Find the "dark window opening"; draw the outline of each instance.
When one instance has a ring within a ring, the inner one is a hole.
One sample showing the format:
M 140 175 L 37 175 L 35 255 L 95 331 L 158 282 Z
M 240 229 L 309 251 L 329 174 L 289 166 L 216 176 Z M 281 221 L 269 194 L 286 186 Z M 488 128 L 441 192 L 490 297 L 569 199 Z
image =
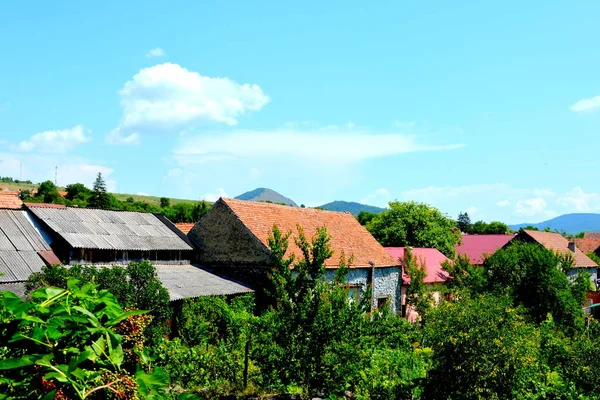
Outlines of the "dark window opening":
M 387 297 L 382 297 L 384 298 L 378 298 L 377 301 L 377 308 L 379 309 L 383 309 L 388 306 L 387 305 L 388 300 Z

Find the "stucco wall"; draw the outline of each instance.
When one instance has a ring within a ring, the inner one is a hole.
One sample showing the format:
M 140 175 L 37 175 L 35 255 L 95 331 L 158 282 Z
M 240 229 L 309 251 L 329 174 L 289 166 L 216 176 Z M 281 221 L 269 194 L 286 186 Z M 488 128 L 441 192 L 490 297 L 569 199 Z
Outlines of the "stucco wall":
M 373 285 L 373 307 L 376 307 L 378 298 L 386 298 L 393 312 L 398 312 L 401 310 L 400 295 L 401 288 L 399 280 L 401 267 L 376 267 Z M 360 285 L 362 295 L 366 291 L 369 281 L 370 268 L 354 268 L 349 270 L 345 281 L 350 285 Z M 328 280 L 332 280 L 335 275 L 335 270 L 329 269 L 325 272 Z

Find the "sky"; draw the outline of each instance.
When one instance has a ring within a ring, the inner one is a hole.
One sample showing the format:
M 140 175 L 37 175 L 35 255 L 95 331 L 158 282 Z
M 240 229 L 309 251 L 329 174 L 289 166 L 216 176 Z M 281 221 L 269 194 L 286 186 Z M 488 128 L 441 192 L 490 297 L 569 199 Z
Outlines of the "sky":
M 595 0 L 567 1 L 453 1 L 402 2 L 308 1 L 299 2 L 249 1 L 155 1 L 53 2 L 32 1 L 0 2 L 0 175 L 40 182 L 57 176 L 58 185 L 80 182 L 90 186 L 100 171 L 113 192 L 211 200 L 224 196 L 233 197 L 258 187 L 267 187 L 310 207 L 341 199 L 384 207 L 390 200 L 427 202 L 453 217 L 466 210 L 473 220 L 500 220 L 508 223 L 537 222 L 570 212 L 600 212 L 598 145 L 600 141 L 600 2 Z

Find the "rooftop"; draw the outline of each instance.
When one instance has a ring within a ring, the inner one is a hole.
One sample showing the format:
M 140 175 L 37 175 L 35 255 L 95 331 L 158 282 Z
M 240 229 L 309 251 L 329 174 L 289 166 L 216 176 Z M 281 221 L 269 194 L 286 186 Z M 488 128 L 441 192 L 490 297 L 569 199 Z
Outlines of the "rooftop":
M 340 257 L 343 252 L 347 259 L 352 256 L 353 260 L 352 267 L 369 267 L 371 262 L 377 267 L 399 265 L 398 261 L 388 254 L 385 250 L 365 228 L 359 224 L 355 217 L 348 213 L 344 213 L 258 202 L 222 198 L 218 201 L 228 206 L 239 219 L 251 232 L 259 240 L 268 247 L 268 239 L 275 225 L 283 232 L 292 232 L 289 242 L 289 246 L 286 255 L 294 254 L 297 258 L 301 256 L 301 252 L 294 240 L 298 235 L 297 224 L 302 227 L 306 236 L 310 240 L 316 233 L 317 229 L 326 225 L 328 233 L 331 237 L 330 245 L 335 254 L 325 262 L 326 267 L 335 267 L 339 265 Z
M 155 215 L 151 213 L 120 211 L 98 210 L 100 209 L 40 207 L 36 205 L 27 206 L 35 216 L 46 224 L 50 230 L 62 237 L 72 248 L 95 249 L 145 251 L 170 250 L 192 250 L 191 245 L 181 238 L 174 230 L 167 226 L 170 222 L 161 220 L 160 215 Z
M 580 250 L 585 253 L 596 252 L 600 247 L 600 238 L 598 239 L 580 238 L 574 238 L 576 239 L 572 239 Z
M 175 223 L 174 225 L 181 231 L 185 234 L 187 235 L 195 225 L 195 223 Z
M 456 247 L 457 254 L 463 254 L 469 257 L 470 263 L 474 265 L 481 265 L 486 255 L 490 255 L 506 245 L 511 240 L 516 236 L 513 234 L 485 234 L 481 235 L 462 235 L 462 243 Z
M 449 278 L 449 274 L 443 269 L 442 264 L 450 260 L 435 248 L 411 248 L 413 256 L 415 257 L 418 263 L 425 266 L 426 272 L 425 283 L 439 283 L 444 282 Z M 406 247 L 386 247 L 385 250 L 393 257 L 399 260 L 403 265 L 406 252 Z M 410 279 L 403 269 L 403 280 L 405 284 L 410 284 Z
M 19 196 L 19 192 L 15 191 L 0 191 L 0 209 L 21 209 L 23 204 Z
M 523 233 L 546 248 L 555 252 L 558 252 L 563 254 L 568 253 L 572 254 L 574 259 L 574 267 L 583 268 L 594 268 L 599 266 L 587 256 L 579 249 L 575 246 L 575 252 L 572 252 L 569 248 L 569 241 L 560 234 L 559 233 L 528 230 L 522 230 Z

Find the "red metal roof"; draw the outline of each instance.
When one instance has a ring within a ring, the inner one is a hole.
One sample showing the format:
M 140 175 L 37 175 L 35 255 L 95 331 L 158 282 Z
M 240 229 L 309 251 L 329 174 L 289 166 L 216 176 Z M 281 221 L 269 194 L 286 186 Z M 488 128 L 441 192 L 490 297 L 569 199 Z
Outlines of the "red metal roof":
M 474 265 L 481 265 L 486 255 L 490 255 L 506 245 L 511 240 L 516 236 L 513 234 L 486 234 L 482 235 L 462 235 L 462 244 L 456 246 L 456 250 L 457 254 L 463 254 L 469 257 L 470 263 Z
M 426 271 L 425 283 L 439 283 L 444 282 L 449 278 L 449 274 L 443 269 L 442 264 L 443 263 L 450 260 L 435 248 L 411 248 L 413 256 L 418 260 L 416 261 L 425 265 Z M 405 247 L 385 247 L 385 250 L 393 257 L 402 263 L 405 256 Z M 403 269 L 403 280 L 405 284 L 410 284 L 410 278 L 405 274 Z
M 62 263 L 55 254 L 52 250 L 46 250 L 44 251 L 39 251 L 37 252 L 39 256 L 43 259 L 47 266 L 48 265 L 61 265 Z
M 232 211 L 257 239 L 268 247 L 268 238 L 276 224 L 282 232 L 292 232 L 289 242 L 289 246 L 286 255 L 294 254 L 298 258 L 303 254 L 295 242 L 298 235 L 297 225 L 300 225 L 309 241 L 314 235 L 319 227 L 327 226 L 327 232 L 331 237 L 330 246 L 334 252 L 333 256 L 325 261 L 325 267 L 334 268 L 339 265 L 340 257 L 343 251 L 347 259 L 352 256 L 354 261 L 352 267 L 370 267 L 370 262 L 374 263 L 375 267 L 398 266 L 398 261 L 389 255 L 370 233 L 349 213 L 345 213 L 306 208 L 279 205 L 270 203 L 222 198 L 218 201 L 228 206 Z
M 19 196 L 19 192 L 15 191 L 0 191 L 0 209 L 21 209 L 23 204 Z

